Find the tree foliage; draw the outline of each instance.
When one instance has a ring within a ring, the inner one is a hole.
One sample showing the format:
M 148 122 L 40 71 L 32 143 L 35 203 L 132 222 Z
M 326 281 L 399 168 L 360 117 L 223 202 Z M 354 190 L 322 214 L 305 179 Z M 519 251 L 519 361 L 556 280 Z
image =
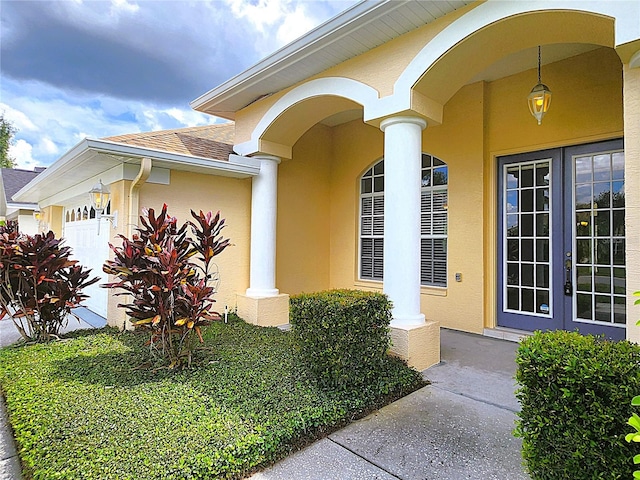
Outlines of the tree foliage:
M 4 113 L 0 113 L 0 168 L 13 168 L 15 161 L 9 154 L 9 148 L 13 142 L 13 138 L 16 132 L 16 129 L 11 122 L 5 119 Z

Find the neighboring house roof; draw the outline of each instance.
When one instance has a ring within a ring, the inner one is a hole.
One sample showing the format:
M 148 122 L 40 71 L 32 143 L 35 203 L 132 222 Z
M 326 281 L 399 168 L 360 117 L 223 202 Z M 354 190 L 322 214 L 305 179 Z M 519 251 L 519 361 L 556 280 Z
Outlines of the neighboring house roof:
M 105 140 L 123 144 L 132 145 L 158 150 L 226 161 L 233 152 L 233 147 L 235 132 L 235 125 L 232 121 L 228 123 L 161 131 L 128 134 L 103 138 Z
M 470 4 L 476 0 L 435 0 L 423 1 L 372 0 L 360 2 L 312 30 L 303 36 L 280 49 L 243 72 L 191 102 L 191 108 L 230 119 L 235 119 L 235 113 L 260 98 L 280 91 L 383 44 L 412 30 Z
M 38 205 L 34 202 L 15 202 L 12 198 L 18 191 L 32 180 L 45 169 L 37 166 L 35 170 L 28 170 L 4 168 L 0 169 L 0 176 L 2 183 L 2 190 L 4 193 L 4 200 L 7 205 L 20 203 L 21 206 L 32 205 Z

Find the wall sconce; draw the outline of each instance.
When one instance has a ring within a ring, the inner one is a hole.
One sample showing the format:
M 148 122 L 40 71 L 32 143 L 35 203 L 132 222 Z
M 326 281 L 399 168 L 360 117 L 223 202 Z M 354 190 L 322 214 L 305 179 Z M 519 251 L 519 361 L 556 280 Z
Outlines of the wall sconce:
M 35 222 L 39 222 L 41 221 L 43 217 L 41 212 L 39 211 L 34 211 L 33 214 L 33 218 L 37 221 Z
M 538 46 L 538 81 L 537 85 L 533 87 L 528 97 L 528 103 L 531 114 L 537 119 L 539 126 L 542 119 L 549 109 L 552 94 L 548 87 L 545 84 L 541 83 L 541 59 L 540 46 Z
M 109 187 L 103 184 L 101 180 L 90 190 L 91 205 L 96 210 L 96 218 L 98 221 L 98 228 L 97 233 L 99 236 L 100 230 L 100 221 L 103 217 L 107 219 L 115 229 L 117 226 L 117 212 L 111 215 L 107 215 L 103 214 L 110 199 L 110 191 Z

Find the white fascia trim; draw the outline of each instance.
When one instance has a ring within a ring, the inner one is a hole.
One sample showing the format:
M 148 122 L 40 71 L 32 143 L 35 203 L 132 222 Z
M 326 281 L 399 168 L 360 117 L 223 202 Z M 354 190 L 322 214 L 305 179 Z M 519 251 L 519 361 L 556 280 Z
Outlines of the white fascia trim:
M 235 145 L 234 150 L 242 155 L 256 154 L 259 150 L 259 141 L 264 133 L 282 113 L 291 107 L 307 99 L 322 96 L 334 96 L 348 99 L 363 106 L 365 120 L 370 115 L 369 111 L 374 108 L 379 98 L 379 91 L 365 84 L 355 80 L 343 77 L 326 77 L 307 82 L 289 91 L 273 105 L 269 109 L 263 116 L 251 134 L 251 140 Z
M 51 177 L 52 177 L 58 173 L 63 173 L 74 167 L 74 161 L 81 156 L 81 154 L 88 150 L 87 145 L 88 139 L 85 138 L 69 150 L 53 164 L 20 189 L 12 198 L 19 200 L 29 198 L 32 192 L 37 189 Z
M 12 209 L 21 210 L 31 210 L 36 211 L 39 209 L 38 204 L 34 203 L 7 202 L 7 209 L 12 208 Z
M 627 0 L 588 1 L 562 0 L 524 0 L 514 1 L 488 0 L 465 14 L 448 26 L 431 40 L 413 59 L 394 84 L 394 94 L 381 99 L 370 111 L 371 115 L 370 119 L 381 118 L 409 109 L 411 105 L 411 89 L 424 73 L 443 55 L 458 43 L 475 32 L 491 24 L 511 16 L 530 12 L 556 10 L 583 11 L 611 17 L 615 19 L 615 41 L 617 46 L 640 38 L 640 2 Z
M 134 161 L 146 157 L 168 163 L 170 168 L 177 170 L 182 170 L 186 167 L 198 167 L 210 170 L 213 174 L 218 173 L 240 177 L 256 176 L 260 169 L 249 165 L 235 164 L 224 161 L 163 151 L 104 140 L 85 138 L 52 165 L 17 192 L 14 196 L 15 199 L 28 198 L 31 192 L 38 189 L 40 185 L 45 184 L 55 179 L 55 177 L 76 166 L 81 160 L 82 155 L 90 152 L 94 152 L 123 157 L 129 157 Z
M 243 72 L 192 101 L 190 105 L 193 109 L 198 110 L 212 101 L 221 102 L 247 89 L 260 82 L 264 82 L 266 78 L 294 64 L 324 48 L 328 45 L 338 41 L 358 28 L 371 22 L 385 15 L 403 5 L 407 1 L 389 0 L 363 0 L 312 30 L 303 36 L 273 53 Z
M 177 170 L 182 170 L 184 166 L 195 166 L 200 167 L 217 172 L 240 176 L 253 176 L 260 173 L 250 166 L 235 164 L 225 161 L 164 151 L 102 140 L 87 139 L 89 147 L 91 150 L 101 153 L 115 155 L 137 159 L 146 157 L 171 164 L 171 168 Z

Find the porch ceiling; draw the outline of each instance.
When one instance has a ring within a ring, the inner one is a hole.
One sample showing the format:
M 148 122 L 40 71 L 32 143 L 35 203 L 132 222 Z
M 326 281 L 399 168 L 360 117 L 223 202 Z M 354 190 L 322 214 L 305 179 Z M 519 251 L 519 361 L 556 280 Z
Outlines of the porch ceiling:
M 264 96 L 277 92 L 313 76 L 329 68 L 368 51 L 412 30 L 474 2 L 474 0 L 432 0 L 419 2 L 412 0 L 376 0 L 360 2 L 316 28 L 304 36 L 287 45 L 243 72 L 191 102 L 191 106 L 196 110 L 235 120 L 235 112 Z

